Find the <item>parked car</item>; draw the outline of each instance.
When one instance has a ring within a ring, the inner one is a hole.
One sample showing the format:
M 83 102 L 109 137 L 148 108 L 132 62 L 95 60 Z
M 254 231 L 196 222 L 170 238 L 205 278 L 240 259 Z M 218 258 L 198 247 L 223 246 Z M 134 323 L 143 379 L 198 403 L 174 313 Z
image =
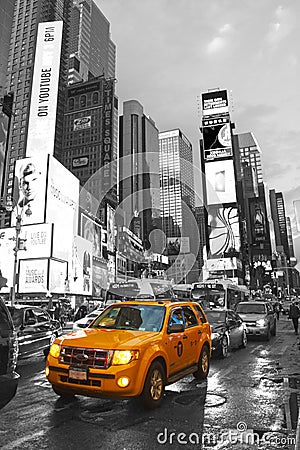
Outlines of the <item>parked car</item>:
M 88 327 L 91 322 L 103 311 L 103 309 L 101 310 L 95 310 L 91 312 L 84 317 L 74 322 L 73 326 L 73 330 L 77 330 L 79 329 Z
M 245 348 L 247 345 L 247 333 L 246 326 L 241 317 L 232 310 L 211 309 L 209 310 L 204 310 L 212 329 L 212 345 L 213 355 L 225 358 L 230 350 L 234 348 Z
M 37 306 L 23 305 L 17 305 L 13 306 L 8 306 L 17 333 L 19 349 L 19 359 L 31 356 L 42 351 L 47 356 L 50 346 L 58 336 L 62 334 L 62 328 L 60 322 L 54 319 L 52 319 L 48 312 Z
M 253 302 L 249 301 L 250 302 L 241 302 L 237 305 L 236 312 L 239 314 L 246 324 L 247 328 L 247 332 L 249 336 L 261 336 L 266 340 L 270 340 L 271 335 L 276 336 L 276 316 L 273 307 L 270 302 L 266 302 L 260 301 Z
M 18 354 L 18 345 L 17 336 L 10 313 L 3 300 L 0 297 L 0 409 L 4 407 L 16 394 L 18 384 L 19 376 L 15 371 Z

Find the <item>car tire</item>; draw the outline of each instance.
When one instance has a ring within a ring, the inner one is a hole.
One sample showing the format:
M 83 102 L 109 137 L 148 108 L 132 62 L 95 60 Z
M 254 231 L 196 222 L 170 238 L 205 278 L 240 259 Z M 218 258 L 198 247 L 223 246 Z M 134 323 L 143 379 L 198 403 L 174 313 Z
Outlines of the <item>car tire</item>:
M 52 385 L 52 388 L 55 393 L 56 394 L 62 398 L 66 399 L 70 399 L 74 398 L 75 395 L 71 393 L 69 393 L 57 387 Z
M 164 396 L 165 378 L 165 371 L 162 365 L 159 361 L 154 361 L 151 365 L 148 371 L 144 385 L 143 391 L 141 395 L 141 401 L 144 407 L 148 409 L 154 409 L 160 406 L 162 402 Z
M 198 363 L 198 370 L 192 374 L 198 380 L 203 380 L 207 378 L 209 372 L 210 364 L 210 353 L 208 345 L 204 345 L 201 351 Z
M 221 345 L 220 353 L 220 357 L 224 359 L 225 358 L 228 356 L 228 352 L 229 346 L 228 338 L 225 334 L 222 338 Z
M 243 332 L 241 346 L 240 344 L 240 348 L 246 348 L 247 346 L 248 339 L 247 338 L 247 334 L 245 330 Z

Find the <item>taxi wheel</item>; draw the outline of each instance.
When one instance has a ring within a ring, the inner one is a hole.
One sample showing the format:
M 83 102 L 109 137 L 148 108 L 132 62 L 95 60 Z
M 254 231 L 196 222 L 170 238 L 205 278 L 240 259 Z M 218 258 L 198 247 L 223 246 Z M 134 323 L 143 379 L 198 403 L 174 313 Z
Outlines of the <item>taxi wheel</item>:
M 198 380 L 202 380 L 207 378 L 209 372 L 210 362 L 210 353 L 209 348 L 205 345 L 204 345 L 201 352 L 198 364 L 198 370 L 192 374 Z
M 148 372 L 146 378 L 143 391 L 141 395 L 141 399 L 142 403 L 146 408 L 151 409 L 157 408 L 161 405 L 163 398 L 164 394 L 165 378 L 165 372 L 163 367 L 159 361 L 155 361 L 150 367 Z
M 226 358 L 228 355 L 228 350 L 229 346 L 228 339 L 226 335 L 224 335 L 221 342 L 221 355 L 220 353 L 221 358 Z
M 65 399 L 70 399 L 74 398 L 74 394 L 68 393 L 64 392 L 66 391 L 61 390 L 58 388 L 54 386 L 52 386 L 53 391 L 59 396 Z
M 240 344 L 240 348 L 246 348 L 247 344 L 247 335 L 245 329 L 243 332 L 241 346 Z

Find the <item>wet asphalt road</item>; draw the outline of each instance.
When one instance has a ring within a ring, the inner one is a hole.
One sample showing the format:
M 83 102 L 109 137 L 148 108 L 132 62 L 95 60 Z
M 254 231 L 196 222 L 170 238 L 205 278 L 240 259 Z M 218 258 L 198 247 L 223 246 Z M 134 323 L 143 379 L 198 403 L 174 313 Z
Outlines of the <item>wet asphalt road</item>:
M 298 337 L 294 335 L 290 321 L 281 316 L 276 335 L 268 342 L 250 340 L 246 349 L 234 351 L 224 360 L 212 359 L 208 381 L 199 383 L 190 376 L 168 387 L 162 408 L 151 412 L 143 410 L 136 400 L 115 402 L 107 400 L 79 397 L 69 402 L 59 399 L 53 392 L 43 373 L 44 363 L 43 357 L 39 356 L 20 362 L 18 368 L 21 378 L 16 397 L 0 412 L 0 446 L 2 450 L 23 449 L 48 449 L 52 450 L 75 449 L 105 449 L 123 450 L 172 448 L 213 449 L 240 450 L 253 448 L 263 450 L 291 449 L 297 418 L 297 406 L 300 396 L 300 350 Z

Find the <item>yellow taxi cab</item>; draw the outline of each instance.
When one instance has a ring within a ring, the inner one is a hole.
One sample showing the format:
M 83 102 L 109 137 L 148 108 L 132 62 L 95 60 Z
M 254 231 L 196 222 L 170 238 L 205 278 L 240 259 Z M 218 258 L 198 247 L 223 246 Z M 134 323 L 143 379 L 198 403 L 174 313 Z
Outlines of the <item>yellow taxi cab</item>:
M 122 399 L 139 396 L 145 407 L 152 408 L 158 407 L 162 402 L 165 386 L 174 382 L 192 373 L 196 379 L 204 379 L 208 376 L 211 352 L 211 329 L 203 309 L 196 302 L 173 302 L 164 300 L 152 301 L 135 300 L 110 305 L 85 329 L 79 330 L 57 338 L 52 345 L 47 359 L 45 373 L 56 394 L 62 397 L 68 397 L 76 395 Z

